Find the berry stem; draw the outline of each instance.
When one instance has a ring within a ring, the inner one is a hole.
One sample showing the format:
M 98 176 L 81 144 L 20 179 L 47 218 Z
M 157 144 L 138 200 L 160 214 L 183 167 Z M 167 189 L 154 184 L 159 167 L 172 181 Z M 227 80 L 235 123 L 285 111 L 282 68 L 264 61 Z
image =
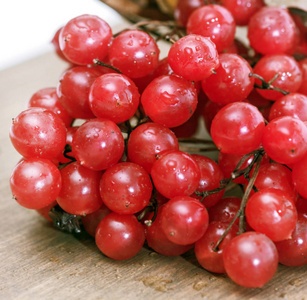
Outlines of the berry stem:
M 228 233 L 237 219 L 238 217 L 239 219 L 239 229 L 238 234 L 241 234 L 245 232 L 245 207 L 251 191 L 254 185 L 254 183 L 258 174 L 264 152 L 263 151 L 263 150 L 254 155 L 256 156 L 255 157 L 253 161 L 254 164 L 250 164 L 253 165 L 255 164 L 255 169 L 254 169 L 252 177 L 250 179 L 244 194 L 242 198 L 241 204 L 239 209 L 234 217 L 223 234 L 219 239 L 215 246 L 214 245 L 213 251 L 217 252 L 221 243 Z
M 287 95 L 290 93 L 286 91 L 272 85 L 273 82 L 278 78 L 279 74 L 276 73 L 274 77 L 268 82 L 265 81 L 263 77 L 259 75 L 254 73 L 250 73 L 249 76 L 260 80 L 261 81 L 261 85 L 255 84 L 254 87 L 260 89 L 268 90 L 272 90 L 277 91 L 283 94 L 283 95 Z
M 120 74 L 122 74 L 122 72 L 118 69 L 113 66 L 110 65 L 100 61 L 101 60 L 95 59 L 93 61 L 94 65 L 97 65 L 109 68 L 115 71 Z

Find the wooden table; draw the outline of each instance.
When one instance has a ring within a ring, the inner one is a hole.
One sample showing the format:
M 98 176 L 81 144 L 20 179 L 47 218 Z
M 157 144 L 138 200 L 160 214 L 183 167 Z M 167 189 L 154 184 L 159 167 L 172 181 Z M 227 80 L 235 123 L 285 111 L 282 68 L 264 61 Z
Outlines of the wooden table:
M 75 236 L 60 232 L 34 211 L 20 207 L 12 198 L 9 186 L 9 179 L 12 169 L 20 157 L 9 142 L 9 128 L 12 118 L 18 115 L 25 107 L 28 100 L 34 92 L 41 88 L 56 86 L 58 78 L 66 66 L 52 52 L 30 61 L 0 72 L 0 163 L 1 167 L 0 178 L 0 206 L 1 218 L 0 259 L 1 263 L 0 282 L 0 299 L 6 300 L 13 299 L 58 299 L 158 299 L 296 299 L 300 300 L 307 299 L 307 266 L 296 268 L 279 267 L 278 272 L 271 281 L 262 288 L 250 289 L 239 287 L 225 276 L 208 273 L 198 265 L 192 253 L 176 257 L 165 257 L 145 248 L 135 257 L 126 261 L 114 261 L 103 256 L 96 246 L 94 240 L 86 235 Z

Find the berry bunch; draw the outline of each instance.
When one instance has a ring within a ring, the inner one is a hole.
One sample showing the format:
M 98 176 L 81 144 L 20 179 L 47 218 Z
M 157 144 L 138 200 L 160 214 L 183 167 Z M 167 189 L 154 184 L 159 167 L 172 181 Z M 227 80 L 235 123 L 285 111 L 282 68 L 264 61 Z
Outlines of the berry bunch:
M 13 170 L 10 180 L 11 190 L 16 201 L 26 208 L 36 210 L 61 229 L 71 232 L 78 232 L 83 229 L 95 238 L 96 244 L 103 254 L 117 260 L 128 259 L 137 254 L 145 244 L 162 255 L 180 255 L 193 248 L 197 259 L 202 267 L 211 272 L 228 274 L 233 281 L 245 287 L 261 287 L 273 277 L 279 262 L 289 266 L 300 266 L 307 263 L 307 127 L 306 58 L 306 29 L 299 18 L 283 8 L 265 6 L 263 0 L 225 1 L 218 4 L 203 5 L 203 1 L 180 0 L 174 13 L 175 22 L 143 22 L 116 34 L 104 20 L 94 15 L 81 15 L 71 20 L 56 32 L 53 43 L 59 56 L 71 65 L 60 75 L 58 86 L 37 91 L 28 102 L 28 108 L 14 118 L 10 130 L 11 142 L 22 157 Z M 250 47 L 245 46 L 235 38 L 236 26 L 246 26 Z M 161 57 L 157 40 L 162 38 L 170 42 L 168 56 Z M 197 136 L 202 121 L 210 136 L 208 140 Z M 216 151 L 216 156 L 206 155 L 207 151 Z

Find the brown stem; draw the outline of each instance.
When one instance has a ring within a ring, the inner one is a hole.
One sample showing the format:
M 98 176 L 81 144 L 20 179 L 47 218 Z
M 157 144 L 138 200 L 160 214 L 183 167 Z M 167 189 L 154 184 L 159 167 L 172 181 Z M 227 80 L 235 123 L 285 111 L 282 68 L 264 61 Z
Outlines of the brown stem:
M 94 58 L 93 62 L 96 66 L 97 65 L 109 68 L 115 71 L 120 74 L 122 74 L 122 72 L 118 69 L 115 67 L 100 61 L 101 60 L 95 59 Z
M 252 176 L 248 184 L 244 194 L 242 198 L 241 204 L 239 209 L 234 217 L 223 234 L 219 239 L 215 246 L 214 245 L 213 251 L 217 252 L 219 249 L 219 247 L 222 242 L 231 229 L 238 217 L 239 219 L 239 229 L 238 234 L 242 234 L 245 230 L 245 207 L 251 191 L 252 189 L 260 168 L 261 162 L 263 156 L 263 152 L 259 152 L 259 155 L 257 156 L 255 168 Z
M 260 80 L 261 81 L 261 85 L 255 84 L 254 87 L 259 89 L 272 90 L 277 91 L 283 94 L 283 95 L 287 95 L 290 93 L 277 87 L 274 87 L 272 84 L 277 78 L 279 75 L 280 74 L 275 74 L 275 76 L 268 82 L 265 81 L 264 78 L 259 75 L 254 73 L 250 73 L 249 76 Z

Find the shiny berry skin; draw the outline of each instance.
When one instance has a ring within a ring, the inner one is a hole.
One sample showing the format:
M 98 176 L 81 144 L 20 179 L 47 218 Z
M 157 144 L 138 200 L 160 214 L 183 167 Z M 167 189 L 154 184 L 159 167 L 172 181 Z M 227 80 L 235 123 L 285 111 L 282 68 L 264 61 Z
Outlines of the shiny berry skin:
M 102 202 L 99 191 L 99 185 L 102 174 L 102 171 L 97 171 L 91 170 L 82 166 L 78 162 L 74 162 L 69 164 L 65 167 L 60 170 L 62 179 L 62 188 L 59 195 L 56 200 L 61 208 L 65 211 L 71 214 L 80 215 L 84 215 L 89 214 L 94 212 L 100 208 L 102 204 Z
M 141 97 L 141 102 L 146 115 L 153 121 L 170 128 L 179 126 L 186 122 L 192 115 L 196 109 L 198 100 L 197 99 L 197 91 L 192 83 L 180 77 L 173 75 L 164 75 L 166 76 L 161 76 L 153 80 L 145 89 Z
M 176 244 L 183 245 L 188 245 L 194 243 L 201 238 L 208 228 L 209 220 L 208 212 L 202 203 L 201 203 L 196 199 L 186 196 L 179 196 L 171 199 L 165 204 L 161 213 L 161 226 L 163 231 L 168 239 L 172 242 Z
M 220 187 L 220 180 L 224 179 L 224 175 L 220 167 L 215 161 L 208 157 L 201 155 L 196 154 L 192 154 L 192 157 L 196 162 L 200 168 L 201 176 L 197 190 L 199 192 L 209 191 Z M 202 203 L 208 208 L 214 205 L 223 197 L 225 190 L 222 190 L 218 192 L 208 196 L 203 199 Z M 200 200 L 203 198 L 200 196 L 193 195 L 191 196 Z
M 203 0 L 178 0 L 174 11 L 174 16 L 175 20 L 180 24 L 178 25 L 185 27 L 187 23 L 189 17 L 194 10 L 198 8 L 204 4 Z
M 290 239 L 278 242 L 274 242 L 276 247 L 279 255 L 279 262 L 284 265 L 293 267 L 302 266 L 307 264 L 307 229 L 306 231 L 307 223 L 307 215 L 300 213 L 298 215 L 298 220 L 295 229 L 292 234 Z
M 139 78 L 147 75 L 153 71 L 157 65 L 159 61 L 159 55 L 160 51 L 154 39 L 150 35 L 143 31 L 139 30 L 128 30 L 119 34 L 113 41 L 109 51 L 109 58 L 111 65 L 117 68 L 126 75 L 131 78 Z
M 274 275 L 278 266 L 278 253 L 274 244 L 268 237 L 261 233 L 255 232 L 246 232 L 232 239 L 223 251 L 223 257 L 224 265 L 227 275 L 236 283 L 245 287 L 261 287 L 269 281 Z
M 287 92 L 293 93 L 297 91 L 300 87 L 302 83 L 302 72 L 299 65 L 294 58 L 288 55 L 282 54 L 276 55 L 265 55 L 258 61 L 254 67 L 253 73 L 261 76 L 266 82 L 270 82 L 278 73 L 278 77 L 272 82 L 272 86 L 279 88 Z M 256 88 L 257 92 L 262 96 L 267 99 L 275 101 L 282 97 L 283 95 L 281 92 L 272 90 L 257 89 Z M 255 79 L 255 83 L 261 85 L 260 80 Z
M 300 93 L 307 95 L 307 58 L 304 59 L 299 61 L 299 64 L 301 68 L 302 72 L 302 83 L 298 91 Z
M 276 101 L 273 104 L 270 110 L 269 119 L 270 121 L 275 118 L 283 116 L 291 116 L 295 118 L 297 118 L 303 121 L 303 122 L 307 121 L 307 96 L 303 94 L 297 93 L 291 93 L 289 94 L 284 96 L 280 98 Z
M 223 240 L 218 249 L 218 251 L 212 251 L 215 245 L 219 239 L 224 233 L 228 226 L 228 223 L 216 222 L 210 222 L 207 229 L 203 236 L 195 243 L 194 249 L 196 258 L 199 263 L 202 267 L 210 272 L 219 273 L 226 273 L 224 266 L 223 257 L 223 250 L 232 239 L 237 236 L 238 227 L 235 223 L 229 232 Z
M 307 169 L 307 155 L 305 155 L 300 161 L 292 165 L 292 180 L 295 188 L 299 194 L 300 195 L 305 198 L 307 198 L 307 187 L 306 183 Z
M 91 86 L 89 94 L 89 104 L 92 111 L 96 117 L 108 119 L 116 123 L 121 123 L 131 118 L 135 113 L 138 107 L 140 96 L 137 88 L 133 81 L 125 75 L 121 74 L 109 73 L 111 74 L 104 74 L 96 79 Z
M 285 116 L 274 119 L 268 123 L 263 133 L 262 142 L 263 147 L 266 152 L 270 158 L 279 163 L 284 164 L 293 164 L 297 162 L 302 159 L 307 152 L 307 128 L 303 121 L 289 116 Z
M 294 204 L 290 196 L 281 190 L 273 188 L 267 188 L 259 191 L 250 197 L 247 203 L 245 211 L 247 223 L 256 231 L 264 234 L 274 241 L 281 241 L 290 238 L 297 221 L 297 212 Z
M 103 20 L 97 16 L 85 14 L 72 19 L 66 24 L 64 26 L 60 32 L 59 37 L 59 43 L 61 51 L 70 62 L 80 65 L 86 65 L 93 64 L 93 60 L 96 59 L 103 60 L 107 55 L 112 38 L 112 31 L 109 25 Z
M 228 223 L 229 224 L 233 219 L 240 208 L 241 202 L 242 199 L 238 197 L 234 196 L 231 196 L 220 199 L 214 206 L 210 207 L 208 211 L 209 215 L 210 222 L 215 221 L 219 222 Z M 235 220 L 235 224 L 239 224 L 239 219 Z
M 122 214 L 133 214 L 139 212 L 149 204 L 153 187 L 149 175 L 143 167 L 131 162 L 122 162 L 108 168 L 104 173 L 101 179 L 100 186 L 100 194 L 105 205 L 114 212 Z
M 14 198 L 20 205 L 29 209 L 41 209 L 53 203 L 59 194 L 62 186 L 62 181 L 60 172 L 54 164 L 49 159 L 35 158 L 30 158 L 28 159 L 22 159 L 13 169 L 10 179 L 10 187 Z
M 33 107 L 39 107 L 47 109 L 53 112 L 59 116 L 62 120 L 67 128 L 68 127 L 70 126 L 73 120 L 73 119 L 64 108 L 60 103 L 55 87 L 51 87 L 49 88 L 44 88 L 39 90 L 31 96 L 31 97 L 27 104 L 28 108 Z
M 118 260 L 125 260 L 130 258 L 136 255 L 140 251 L 143 246 L 145 239 L 145 235 L 143 225 L 137 221 L 137 218 L 133 215 L 122 215 L 112 212 L 103 218 L 97 227 L 95 237 L 95 241 L 97 246 L 102 253 L 107 256 L 113 259 Z
M 192 81 L 199 81 L 204 79 L 210 76 L 219 66 L 219 59 L 215 44 L 208 38 L 200 35 L 190 34 L 181 38 L 172 45 L 169 51 L 168 56 L 168 61 L 171 68 L 177 75 L 181 76 L 187 80 Z
M 260 146 L 261 140 L 265 125 L 263 117 L 259 110 L 254 106 L 250 104 L 241 102 L 234 102 L 223 107 L 215 116 L 211 125 L 211 135 L 214 142 L 221 151 L 230 154 L 246 154 L 256 149 Z
M 63 73 L 60 77 L 59 82 L 57 86 L 57 93 L 59 100 L 61 104 L 70 115 L 74 118 L 87 119 L 94 118 L 95 116 L 91 110 L 89 104 L 89 94 L 90 88 L 96 78 L 100 76 L 101 72 L 94 68 L 83 66 L 76 66 L 78 67 L 73 67 L 63 72 Z
M 98 118 L 89 120 L 81 125 L 74 134 L 72 145 L 72 150 L 74 153 L 77 160 L 81 165 L 94 170 L 104 170 L 118 162 L 122 156 L 124 149 L 124 140 L 121 132 L 118 126 L 112 121 L 105 119 Z
M 264 1 L 262 0 L 222 0 L 221 2 L 223 6 L 227 8 L 231 13 L 235 19 L 236 25 L 241 26 L 243 26 L 248 25 L 250 18 L 261 8 L 265 5 Z
M 177 139 L 174 133 L 168 128 L 162 125 L 157 123 L 150 122 L 139 125 L 130 134 L 127 146 L 129 160 L 142 166 L 150 174 L 152 166 L 156 160 L 156 155 L 163 151 L 168 150 L 179 150 L 179 144 Z
M 237 54 L 225 53 L 219 56 L 220 63 L 220 67 L 216 69 L 216 74 L 214 74 L 202 81 L 202 88 L 205 93 L 210 100 L 225 105 L 232 102 L 244 101 L 253 89 L 254 85 L 254 79 L 248 75 L 252 72 L 252 69 L 246 60 Z
M 64 149 L 66 141 L 66 129 L 65 125 L 58 115 L 44 108 L 32 107 L 21 112 L 12 122 L 9 135 L 12 143 L 16 150 L 24 157 L 28 158 L 33 157 L 37 157 L 51 159 L 58 157 Z
M 218 52 L 220 52 L 231 45 L 234 40 L 236 25 L 233 17 L 229 10 L 222 6 L 213 4 L 214 5 L 204 5 L 198 8 L 192 12 L 188 19 L 187 26 L 187 34 L 196 34 L 201 35 L 205 37 L 209 37 L 215 44 Z
M 168 239 L 162 228 L 161 219 L 161 212 L 164 206 L 161 206 L 158 211 L 156 218 L 151 226 L 146 227 L 146 239 L 149 247 L 158 253 L 163 255 L 170 256 L 176 256 L 181 255 L 193 248 L 194 244 L 184 245 L 175 244 Z M 153 216 L 153 212 L 147 217 L 149 221 Z
M 200 169 L 198 165 L 191 155 L 187 153 L 180 151 L 166 151 L 166 153 L 162 153 L 160 157 L 153 165 L 151 171 L 151 175 L 154 185 L 159 192 L 168 199 L 178 196 L 188 196 L 192 194 L 197 188 L 199 184 L 201 174 Z
M 295 34 L 296 28 L 295 23 L 289 13 L 287 9 L 276 7 L 263 7 L 251 17 L 248 26 L 248 38 L 252 48 L 254 48 L 256 52 L 263 54 L 274 54 L 287 53 L 287 51 L 291 49 L 295 41 Z
M 107 215 L 112 212 L 110 209 L 105 206 L 106 205 L 102 203 L 99 209 L 91 213 L 81 217 L 82 223 L 82 224 L 84 227 L 85 231 L 93 237 L 95 237 L 96 230 L 98 225 L 103 218 Z
M 281 190 L 287 194 L 291 197 L 291 201 L 295 204 L 297 200 L 298 195 L 296 190 L 292 181 L 292 173 L 290 169 L 284 165 L 277 163 L 273 162 L 269 162 L 261 165 L 258 172 L 254 185 L 258 190 L 269 188 L 273 188 Z M 252 190 L 250 194 L 251 196 L 254 192 Z

